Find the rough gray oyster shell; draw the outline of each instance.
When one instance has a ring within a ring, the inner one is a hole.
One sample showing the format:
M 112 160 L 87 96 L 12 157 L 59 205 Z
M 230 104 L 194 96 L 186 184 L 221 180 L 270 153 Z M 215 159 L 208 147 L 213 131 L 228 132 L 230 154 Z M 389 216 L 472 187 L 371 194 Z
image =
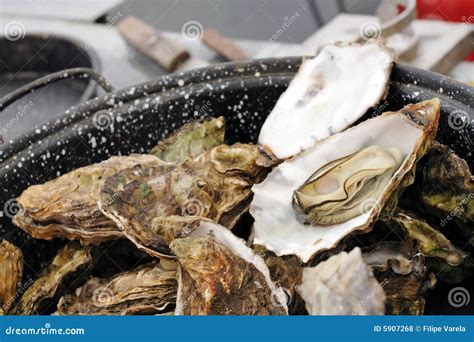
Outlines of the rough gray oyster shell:
M 173 163 L 179 163 L 190 157 L 194 157 L 212 148 L 220 145 L 224 143 L 225 127 L 225 121 L 223 116 L 216 118 L 209 118 L 193 121 L 184 125 L 170 136 L 159 143 L 149 152 L 162 160 Z
M 11 243 L 5 240 L 1 240 L 0 245 L 0 310 L 6 315 L 16 299 L 17 295 L 17 286 L 21 283 L 23 272 L 23 255 L 20 249 Z
M 297 290 L 305 301 L 307 310 L 310 315 L 383 315 L 386 296 L 383 289 L 374 276 L 371 269 L 364 263 L 360 248 L 355 248 L 350 253 L 342 252 L 320 263 L 316 267 L 310 268 L 304 268 L 303 275 L 302 284 L 297 287 Z
M 75 284 L 79 284 L 87 274 L 87 268 L 91 265 L 92 261 L 89 249 L 81 246 L 78 242 L 70 242 L 63 248 L 47 267 L 43 270 L 35 281 L 23 294 L 18 302 L 12 309 L 10 313 L 18 315 L 30 315 L 45 314 L 53 308 L 61 296 L 65 293 L 68 288 L 74 288 Z
M 131 155 L 126 157 L 112 157 L 106 161 L 77 169 L 62 176 L 43 184 L 31 186 L 17 199 L 21 208 L 14 218 L 13 222 L 33 237 L 41 239 L 66 238 L 72 240 L 78 239 L 84 244 L 98 244 L 104 241 L 124 237 L 114 222 L 102 214 L 98 209 L 99 190 L 107 177 L 113 175 L 118 171 L 138 165 L 145 167 L 151 163 L 161 163 L 155 156 L 147 155 Z
M 160 218 L 171 216 L 197 216 L 211 219 L 231 229 L 239 218 L 247 211 L 251 195 L 251 188 L 253 184 L 261 181 L 275 161 L 265 154 L 258 146 L 247 144 L 236 144 L 231 146 L 220 145 L 196 157 L 190 157 L 179 165 L 165 164 L 158 160 L 153 164 L 139 165 L 121 171 L 106 180 L 101 190 L 99 206 L 103 213 L 116 222 L 123 231 L 126 237 L 136 244 L 138 248 L 153 256 L 169 256 L 168 244 L 159 233 Z
M 58 314 L 63 315 L 131 315 L 156 314 L 172 309 L 175 304 L 177 288 L 176 272 L 177 268 L 176 262 L 164 260 L 160 262 L 155 261 L 137 268 L 131 271 L 122 273 L 108 279 L 92 278 L 81 287 L 77 289 L 75 295 L 67 295 L 61 298 L 58 305 Z

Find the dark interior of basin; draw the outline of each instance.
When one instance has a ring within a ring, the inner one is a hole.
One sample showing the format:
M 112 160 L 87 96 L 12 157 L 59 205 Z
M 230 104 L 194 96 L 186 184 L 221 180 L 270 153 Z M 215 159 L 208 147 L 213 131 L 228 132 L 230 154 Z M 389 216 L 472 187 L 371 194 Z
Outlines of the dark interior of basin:
M 78 43 L 66 39 L 44 35 L 28 35 L 21 39 L 12 41 L 4 37 L 0 38 L 0 98 L 20 87 L 38 78 L 67 68 L 84 67 L 96 69 L 98 65 L 91 51 L 87 50 Z M 32 127 L 45 123 L 68 109 L 73 105 L 80 103 L 90 97 L 93 93 L 94 84 L 87 79 L 68 79 L 52 84 L 28 95 L 17 101 L 0 114 L 0 132 L 5 142 L 23 133 L 30 131 Z

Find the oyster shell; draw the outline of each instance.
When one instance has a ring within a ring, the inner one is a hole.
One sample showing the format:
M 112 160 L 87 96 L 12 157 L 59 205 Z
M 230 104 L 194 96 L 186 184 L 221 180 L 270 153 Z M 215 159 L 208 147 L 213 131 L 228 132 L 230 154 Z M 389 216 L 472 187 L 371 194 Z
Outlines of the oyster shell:
M 1 240 L 0 245 L 0 309 L 4 314 L 8 312 L 16 299 L 17 295 L 17 286 L 21 283 L 23 272 L 23 255 L 20 249 L 11 243 L 5 240 Z
M 447 220 L 457 219 L 465 223 L 474 223 L 474 176 L 472 175 L 466 162 L 455 154 L 447 147 L 436 142 L 428 151 L 426 157 L 427 163 L 423 170 L 422 201 L 427 207 L 431 208 L 434 214 Z
M 144 166 L 153 163 L 161 163 L 156 157 L 149 155 L 133 155 L 125 157 L 113 157 L 103 162 L 80 168 L 44 184 L 31 186 L 17 199 L 21 208 L 13 220 L 15 224 L 34 237 L 41 239 L 66 238 L 71 240 L 78 239 L 84 244 L 94 243 L 98 244 L 106 240 L 119 238 L 124 236 L 114 222 L 105 216 L 98 210 L 97 203 L 99 196 L 99 190 L 105 179 L 120 170 L 139 165 Z
M 67 295 L 61 298 L 58 305 L 58 314 L 63 315 L 122 315 L 155 314 L 170 310 L 175 305 L 177 286 L 176 274 L 177 268 L 176 262 L 170 261 L 154 262 L 141 266 L 134 270 L 119 274 L 109 279 L 92 278 L 81 287 L 77 289 L 75 295 Z
M 284 255 L 295 254 L 304 262 L 308 262 L 313 255 L 334 247 L 341 239 L 354 231 L 369 229 L 375 221 L 392 193 L 412 180 L 412 171 L 416 162 L 424 153 L 436 134 L 439 117 L 439 99 L 433 99 L 404 107 L 399 112 L 389 112 L 363 122 L 356 126 L 327 138 L 299 155 L 282 163 L 272 171 L 262 183 L 253 186 L 254 197 L 249 210 L 254 219 L 254 244 L 262 245 L 279 256 Z M 293 206 L 292 200 L 294 191 L 307 181 L 312 174 L 323 166 L 351 155 L 373 144 L 388 150 L 395 148 L 401 152 L 403 161 L 380 194 L 375 200 L 368 199 L 359 205 L 360 214 L 347 221 L 330 225 L 308 225 L 301 222 L 298 213 Z
M 201 220 L 199 227 L 195 228 L 187 237 L 174 240 L 171 244 L 171 248 L 179 260 L 179 285 L 175 315 L 284 315 L 288 313 L 285 294 L 283 290 L 275 285 L 270 277 L 270 273 L 262 258 L 255 254 L 245 243 L 242 239 L 236 237 L 226 228 L 207 220 Z
M 296 288 L 306 303 L 306 309 L 310 315 L 384 315 L 385 295 L 384 290 L 375 278 L 370 268 L 364 263 L 360 248 L 355 248 L 350 253 L 342 252 L 320 263 L 316 267 L 310 268 L 304 268 L 303 275 L 302 284 Z
M 327 45 L 323 47 L 316 57 L 304 61 L 288 88 L 281 96 L 262 127 L 259 138 L 259 143 L 269 148 L 278 158 L 282 159 L 290 157 L 335 133 L 342 131 L 359 119 L 371 107 L 375 106 L 387 93 L 389 80 L 394 58 L 394 54 L 378 42 L 372 41 L 362 45 L 355 43 Z
M 145 167 L 139 165 L 122 171 L 107 179 L 101 191 L 99 206 L 103 213 L 115 221 L 129 239 L 145 252 L 153 256 L 165 256 L 169 254 L 168 244 L 159 233 L 161 218 L 169 216 L 197 216 L 209 218 L 231 229 L 241 215 L 247 211 L 250 199 L 252 185 L 262 180 L 274 162 L 255 145 L 236 144 L 231 146 L 223 145 L 214 148 L 196 157 L 191 157 L 178 166 L 163 165 L 160 161 Z
M 35 281 L 23 294 L 18 302 L 12 309 L 10 313 L 18 315 L 29 315 L 46 314 L 69 287 L 74 288 L 75 284 L 79 283 L 87 274 L 87 268 L 92 264 L 92 259 L 88 248 L 84 248 L 78 242 L 70 242 L 63 248 L 47 267 L 43 270 Z
M 405 213 L 399 212 L 392 219 L 404 228 L 409 237 L 417 241 L 419 251 L 424 255 L 428 257 L 435 257 L 443 259 L 449 264 L 453 266 L 457 266 L 461 264 L 467 255 L 463 252 L 455 247 L 444 235 L 432 227 L 427 223 L 410 216 Z
M 293 201 L 295 208 L 306 216 L 305 223 L 316 225 L 330 225 L 347 221 L 359 215 L 371 208 L 362 208 L 364 201 L 376 201 L 390 180 L 393 174 L 401 164 L 402 158 L 401 152 L 397 148 L 385 149 L 377 145 L 372 145 L 358 152 L 327 164 L 314 173 L 307 181 L 294 192 Z
M 174 163 L 179 163 L 190 157 L 194 157 L 210 149 L 219 145 L 224 144 L 225 126 L 225 121 L 223 116 L 216 118 L 208 118 L 191 122 L 186 124 L 166 139 L 162 141 L 149 152 L 164 161 Z

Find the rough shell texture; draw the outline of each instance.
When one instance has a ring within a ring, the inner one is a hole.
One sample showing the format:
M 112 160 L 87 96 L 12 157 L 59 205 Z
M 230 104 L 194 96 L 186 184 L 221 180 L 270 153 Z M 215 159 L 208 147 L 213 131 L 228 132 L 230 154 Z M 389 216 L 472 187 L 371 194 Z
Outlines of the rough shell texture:
M 443 234 L 432 227 L 427 223 L 405 213 L 399 212 L 393 218 L 394 221 L 403 227 L 410 238 L 417 241 L 419 252 L 428 257 L 435 257 L 443 259 L 449 264 L 453 266 L 457 266 L 461 264 L 467 255 L 462 251 L 456 248 Z
M 169 254 L 168 245 L 159 234 L 153 232 L 161 229 L 155 225 L 161 221 L 156 219 L 172 215 L 185 217 L 190 216 L 197 216 L 209 218 L 229 228 L 233 227 L 236 222 L 248 209 L 251 193 L 251 186 L 263 179 L 273 162 L 258 146 L 245 144 L 236 144 L 231 146 L 220 145 L 196 157 L 191 157 L 176 167 L 169 164 L 164 166 L 159 160 L 153 165 L 144 166 L 139 165 L 122 171 L 107 179 L 101 191 L 99 206 L 104 213 L 117 223 L 127 237 L 141 249 L 152 256 L 161 256 Z
M 44 184 L 32 186 L 25 190 L 18 199 L 21 209 L 14 218 L 15 224 L 36 238 L 49 240 L 57 237 L 71 239 L 77 239 L 86 244 L 91 243 L 98 244 L 106 240 L 119 238 L 124 236 L 114 222 L 102 214 L 98 209 L 99 190 L 106 178 L 123 169 L 138 165 L 147 165 L 159 159 L 150 155 L 131 155 L 126 157 L 113 157 L 103 162 L 80 168 Z
M 295 254 L 305 262 L 309 261 L 313 255 L 334 247 L 341 239 L 356 230 L 368 230 L 377 219 L 383 207 L 393 193 L 413 180 L 412 173 L 416 162 L 424 153 L 436 134 L 439 117 L 439 99 L 431 100 L 409 105 L 397 112 L 389 112 L 363 122 L 356 126 L 321 141 L 299 155 L 281 164 L 272 171 L 263 182 L 253 187 L 254 197 L 249 211 L 255 219 L 254 228 L 255 234 L 254 243 L 262 245 L 279 255 Z M 361 215 L 343 223 L 323 226 L 305 225 L 300 219 L 292 204 L 293 192 L 303 184 L 314 172 L 327 163 L 349 155 L 366 147 L 375 144 L 388 149 L 395 147 L 403 153 L 403 162 L 393 176 L 390 182 L 376 201 L 368 201 L 361 206 Z
M 109 279 L 92 278 L 81 287 L 77 289 L 75 295 L 67 295 L 61 298 L 58 305 L 58 313 L 62 315 L 123 315 L 156 314 L 172 309 L 176 301 L 177 283 L 176 276 L 177 266 L 175 262 L 169 261 L 153 262 L 139 267 L 131 271 L 119 274 Z
M 45 314 L 50 312 L 60 298 L 67 290 L 74 289 L 87 275 L 87 271 L 92 262 L 92 260 L 89 249 L 82 247 L 78 242 L 70 242 L 65 246 L 45 269 L 41 273 L 38 278 L 24 293 L 17 304 L 13 308 L 11 314 L 26 315 Z
M 281 96 L 262 127 L 259 137 L 259 143 L 269 147 L 276 156 L 281 159 L 290 157 L 311 146 L 318 141 L 347 128 L 363 115 L 369 108 L 376 105 L 387 93 L 389 77 L 392 69 L 394 54 L 377 42 L 370 42 L 362 45 L 354 43 L 344 44 L 326 45 L 315 58 L 305 60 L 287 89 Z
M 455 154 L 446 146 L 436 143 L 428 150 L 426 158 L 429 159 L 423 171 L 424 177 L 422 187 L 422 199 L 425 205 L 432 209 L 435 214 L 442 217 L 449 215 L 465 223 L 474 223 L 474 178 L 466 162 Z
M 22 251 L 6 240 L 1 240 L 0 245 L 0 310 L 7 314 L 10 308 L 16 299 L 18 283 L 19 285 L 21 283 L 23 272 L 23 256 Z
M 307 310 L 310 315 L 384 315 L 385 294 L 382 288 L 375 278 L 370 268 L 364 263 L 361 252 L 359 248 L 356 248 L 349 253 L 342 252 L 322 262 L 313 268 L 305 268 L 303 272 L 303 277 L 302 284 L 296 288 L 305 301 Z
M 169 137 L 163 140 L 149 152 L 164 161 L 174 163 L 179 163 L 190 157 L 194 157 L 212 148 L 224 143 L 225 127 L 225 121 L 223 116 L 218 118 L 209 118 L 190 122 L 182 127 L 176 132 Z
M 288 314 L 287 299 L 283 290 L 275 285 L 270 277 L 270 273 L 263 260 L 248 247 L 242 239 L 236 237 L 226 228 L 206 220 L 202 222 L 188 237 L 174 240 L 171 244 L 171 248 L 178 258 L 180 266 L 178 295 L 176 310 L 176 314 L 181 315 L 283 315 Z

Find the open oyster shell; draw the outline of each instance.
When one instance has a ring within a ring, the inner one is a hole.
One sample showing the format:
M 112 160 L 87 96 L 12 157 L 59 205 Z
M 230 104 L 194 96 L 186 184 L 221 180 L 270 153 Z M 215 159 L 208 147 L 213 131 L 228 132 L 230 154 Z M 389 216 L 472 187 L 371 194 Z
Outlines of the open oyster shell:
M 63 248 L 47 267 L 43 270 L 35 281 L 23 294 L 18 302 L 12 309 L 10 313 L 20 315 L 34 315 L 47 313 L 56 303 L 69 287 L 73 287 L 77 284 L 87 275 L 87 268 L 91 265 L 92 261 L 89 249 L 81 246 L 78 242 L 70 242 Z
M 5 240 L 1 240 L 0 245 L 0 309 L 4 314 L 7 313 L 17 298 L 17 286 L 21 283 L 23 272 L 23 255 L 20 249 L 19 249 L 11 243 Z
M 433 228 L 427 223 L 405 213 L 399 212 L 391 219 L 395 222 L 403 227 L 410 238 L 417 241 L 419 251 L 424 255 L 428 257 L 435 257 L 443 259 L 449 264 L 453 266 L 458 266 L 463 262 L 467 254 L 457 248 L 440 232 Z
M 333 134 L 344 130 L 365 114 L 368 109 L 376 105 L 387 94 L 389 79 L 395 55 L 379 42 L 372 41 L 364 44 L 352 43 L 328 45 L 324 46 L 316 57 L 305 60 L 287 89 L 281 96 L 262 127 L 259 138 L 259 143 L 268 147 L 280 159 L 288 158 L 311 146 L 315 143 Z
M 131 155 L 126 157 L 112 157 L 106 161 L 77 169 L 42 185 L 34 185 L 25 190 L 17 200 L 21 208 L 13 220 L 15 224 L 31 235 L 36 238 L 49 240 L 58 237 L 72 240 L 78 239 L 85 244 L 98 244 L 106 240 L 116 239 L 124 236 L 115 223 L 100 212 L 97 205 L 99 197 L 99 190 L 106 178 L 121 170 L 138 165 L 144 166 L 161 162 L 154 156 L 148 155 Z
M 307 310 L 310 315 L 384 315 L 385 295 L 384 290 L 375 278 L 370 268 L 364 263 L 360 248 L 355 248 L 350 253 L 342 252 L 320 263 L 316 267 L 310 268 L 304 268 L 303 275 L 302 284 L 297 286 L 297 290 L 305 301 Z
M 174 240 L 171 244 L 171 249 L 176 255 L 180 264 L 178 281 L 179 285 L 175 315 L 286 315 L 288 311 L 286 293 L 274 284 L 270 277 L 270 273 L 262 258 L 245 245 L 244 240 L 236 237 L 227 228 L 206 220 L 201 220 L 199 225 L 187 237 Z
M 134 270 L 119 274 L 109 279 L 92 278 L 81 287 L 77 289 L 75 295 L 67 295 L 61 298 L 58 305 L 58 314 L 65 315 L 123 315 L 156 314 L 172 309 L 176 301 L 177 283 L 176 277 L 177 267 L 176 262 L 170 261 L 154 262 L 141 266 Z
M 169 137 L 162 141 L 149 152 L 164 161 L 174 163 L 179 163 L 190 157 L 194 157 L 214 147 L 224 144 L 225 126 L 225 121 L 223 116 L 216 118 L 208 118 L 191 122 L 186 124 L 175 132 Z
M 169 216 L 197 216 L 209 218 L 231 229 L 241 215 L 247 211 L 251 195 L 251 186 L 262 180 L 274 162 L 256 145 L 236 144 L 231 146 L 220 145 L 196 157 L 191 157 L 176 167 L 162 164 L 158 159 L 155 164 L 139 165 L 122 171 L 107 179 L 101 190 L 99 206 L 103 213 L 117 223 L 127 237 L 145 252 L 153 256 L 165 256 L 169 254 L 168 244 L 158 232 L 160 219 Z
M 262 245 L 278 255 L 296 254 L 303 262 L 308 262 L 313 255 L 334 247 L 344 237 L 357 230 L 368 230 L 376 220 L 385 204 L 393 193 L 401 187 L 413 180 L 412 172 L 416 162 L 424 153 L 436 134 L 439 117 L 439 99 L 433 99 L 415 104 L 411 104 L 396 112 L 389 112 L 363 122 L 358 125 L 319 142 L 309 149 L 291 159 L 284 162 L 274 169 L 262 183 L 253 186 L 254 197 L 250 207 L 250 212 L 254 218 L 254 244 Z M 373 144 L 386 149 L 396 149 L 401 152 L 403 161 L 391 178 L 388 184 L 385 184 L 379 196 L 362 201 L 358 207 L 360 211 L 359 215 L 347 221 L 324 226 L 304 224 L 292 202 L 294 191 L 307 181 L 313 173 L 328 164 L 357 152 Z

